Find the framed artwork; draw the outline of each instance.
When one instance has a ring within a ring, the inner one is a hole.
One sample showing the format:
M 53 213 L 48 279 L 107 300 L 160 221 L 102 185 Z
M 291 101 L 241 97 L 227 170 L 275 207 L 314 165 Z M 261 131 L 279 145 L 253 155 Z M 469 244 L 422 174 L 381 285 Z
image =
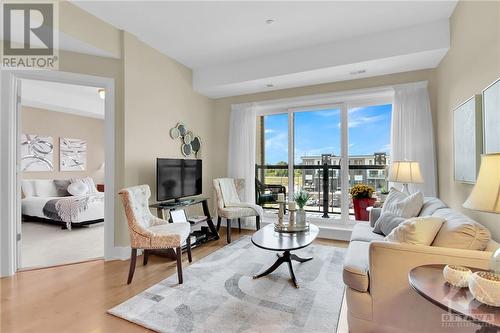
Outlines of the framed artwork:
M 53 162 L 53 152 L 54 148 L 53 143 L 53 138 L 49 136 L 44 136 L 33 134 L 22 134 L 21 137 L 20 157 L 21 171 L 25 172 L 40 171 L 54 171 Z
M 86 140 L 80 139 L 76 139 L 60 137 L 60 171 L 82 171 L 86 170 L 86 165 L 87 145 Z
M 453 138 L 454 160 L 454 180 L 459 182 L 470 183 L 475 183 L 477 173 L 479 169 L 480 159 L 480 154 L 482 150 L 482 144 L 481 95 L 475 95 L 454 109 L 453 114 Z
M 485 154 L 500 152 L 500 79 L 498 79 L 482 91 L 483 107 L 482 111 L 483 123 L 483 146 Z

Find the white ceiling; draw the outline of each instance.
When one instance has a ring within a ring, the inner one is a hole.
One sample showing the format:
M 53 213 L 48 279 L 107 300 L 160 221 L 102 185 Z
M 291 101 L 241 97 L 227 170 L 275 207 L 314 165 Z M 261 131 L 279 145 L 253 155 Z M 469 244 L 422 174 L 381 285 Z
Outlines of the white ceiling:
M 220 97 L 234 94 L 229 86 L 236 85 L 244 87 L 237 92 L 247 93 L 269 89 L 260 81 L 274 84 L 271 89 L 280 89 L 285 87 L 324 82 L 308 75 L 307 71 L 320 69 L 317 64 L 311 65 L 307 52 L 302 52 L 302 62 L 296 62 L 279 75 L 270 71 L 251 78 L 238 76 L 250 62 L 253 66 L 245 69 L 250 72 L 266 66 L 270 57 L 276 56 L 286 62 L 289 55 L 299 50 L 317 50 L 320 46 L 351 41 L 354 45 L 359 37 L 372 36 L 371 48 L 376 48 L 376 38 L 384 34 L 414 27 L 424 28 L 430 22 L 447 21 L 456 6 L 456 1 L 370 1 L 316 2 L 308 1 L 286 2 L 222 2 L 112 1 L 73 1 L 76 5 L 116 27 L 130 32 L 149 45 L 193 69 L 195 90 L 212 97 Z M 236 68 L 235 75 L 230 81 L 215 77 L 212 82 L 201 74 L 208 71 L 213 78 L 213 70 L 232 70 Z M 304 83 L 279 80 L 275 84 L 274 79 L 288 75 L 296 75 L 304 72 Z M 441 52 L 441 57 L 418 61 L 418 69 L 434 66 L 446 52 Z M 399 55 L 406 56 L 432 50 L 426 45 L 420 49 L 402 54 L 396 50 L 385 59 Z M 350 65 L 357 63 L 348 61 L 343 63 L 321 64 L 325 68 Z M 440 50 L 449 43 L 449 27 L 443 32 L 448 34 L 447 41 L 441 41 L 433 51 Z M 327 81 L 338 81 L 346 78 L 329 75 Z M 417 43 L 411 39 L 407 39 L 406 44 Z M 372 61 L 380 58 L 374 57 L 362 61 Z M 265 23 L 269 19 L 275 20 L 272 24 Z M 415 67 L 414 63 L 408 63 L 408 68 Z M 259 80 L 257 91 L 254 80 Z M 373 76 L 367 71 L 366 76 Z
M 104 100 L 99 97 L 98 92 L 99 88 L 95 87 L 84 86 L 36 80 L 27 80 L 23 79 L 21 85 L 21 101 L 22 105 L 45 109 L 50 111 L 61 112 L 82 116 L 95 118 L 104 119 L 104 111 L 105 109 Z

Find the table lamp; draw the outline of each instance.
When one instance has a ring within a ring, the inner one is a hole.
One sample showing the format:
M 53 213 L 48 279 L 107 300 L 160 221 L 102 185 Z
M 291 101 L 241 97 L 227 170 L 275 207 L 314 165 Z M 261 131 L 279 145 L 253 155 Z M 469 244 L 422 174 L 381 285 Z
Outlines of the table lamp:
M 403 193 L 410 194 L 408 186 L 409 183 L 423 183 L 423 179 L 420 171 L 419 162 L 413 161 L 393 161 L 390 166 L 389 173 L 387 180 L 390 182 L 403 183 Z
M 475 184 L 469 196 L 462 206 L 466 208 L 479 211 L 500 214 L 500 153 L 482 155 L 480 170 Z M 500 248 L 493 253 L 491 260 L 491 270 L 496 273 L 500 273 Z

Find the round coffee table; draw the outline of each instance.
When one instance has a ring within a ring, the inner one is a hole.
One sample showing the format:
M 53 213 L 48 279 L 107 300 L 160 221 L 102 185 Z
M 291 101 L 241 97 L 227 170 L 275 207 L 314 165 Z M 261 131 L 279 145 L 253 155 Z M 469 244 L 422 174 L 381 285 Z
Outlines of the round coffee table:
M 482 327 L 476 332 L 485 333 L 496 333 L 500 328 L 500 308 L 486 305 L 476 301 L 468 288 L 460 288 L 454 287 L 447 283 L 443 276 L 443 271 L 444 265 L 423 265 L 412 269 L 409 273 L 409 282 L 411 287 L 420 295 L 432 303 L 447 311 L 457 315 L 466 320 L 480 325 Z M 477 271 L 477 269 L 469 268 L 473 271 Z
M 291 261 L 294 260 L 302 263 L 313 259 L 312 257 L 306 258 L 302 258 L 290 252 L 292 251 L 307 247 L 317 238 L 319 232 L 319 228 L 311 223 L 309 230 L 305 232 L 289 233 L 279 233 L 274 230 L 274 224 L 269 224 L 256 232 L 252 237 L 252 243 L 256 246 L 263 249 L 273 251 L 283 251 L 283 254 L 277 253 L 278 259 L 273 265 L 263 272 L 252 277 L 256 279 L 267 275 L 273 272 L 282 264 L 286 262 L 288 265 L 289 271 L 293 285 L 297 288 L 299 288 L 293 269 Z

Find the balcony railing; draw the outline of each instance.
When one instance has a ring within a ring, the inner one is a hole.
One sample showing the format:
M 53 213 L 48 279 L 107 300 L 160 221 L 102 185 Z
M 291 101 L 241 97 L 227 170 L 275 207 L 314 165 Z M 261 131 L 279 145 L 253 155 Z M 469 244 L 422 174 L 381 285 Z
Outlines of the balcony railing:
M 323 213 L 323 217 L 329 217 L 329 214 L 340 214 L 342 197 L 341 188 L 340 165 L 333 165 L 326 164 L 322 165 L 294 165 L 294 186 L 295 190 L 301 188 L 307 191 L 312 196 L 304 209 L 309 212 Z M 369 185 L 375 188 L 377 195 L 383 188 L 387 188 L 386 177 L 386 165 L 349 165 L 349 190 L 354 184 L 363 183 Z M 287 195 L 289 195 L 288 165 L 283 165 L 255 165 L 256 178 L 266 185 L 283 185 L 286 189 Z M 266 204 L 265 208 L 277 208 L 276 204 Z M 348 207 L 352 207 L 351 199 Z M 348 213 L 353 214 L 352 208 Z M 288 200 L 293 199 L 289 197 Z

